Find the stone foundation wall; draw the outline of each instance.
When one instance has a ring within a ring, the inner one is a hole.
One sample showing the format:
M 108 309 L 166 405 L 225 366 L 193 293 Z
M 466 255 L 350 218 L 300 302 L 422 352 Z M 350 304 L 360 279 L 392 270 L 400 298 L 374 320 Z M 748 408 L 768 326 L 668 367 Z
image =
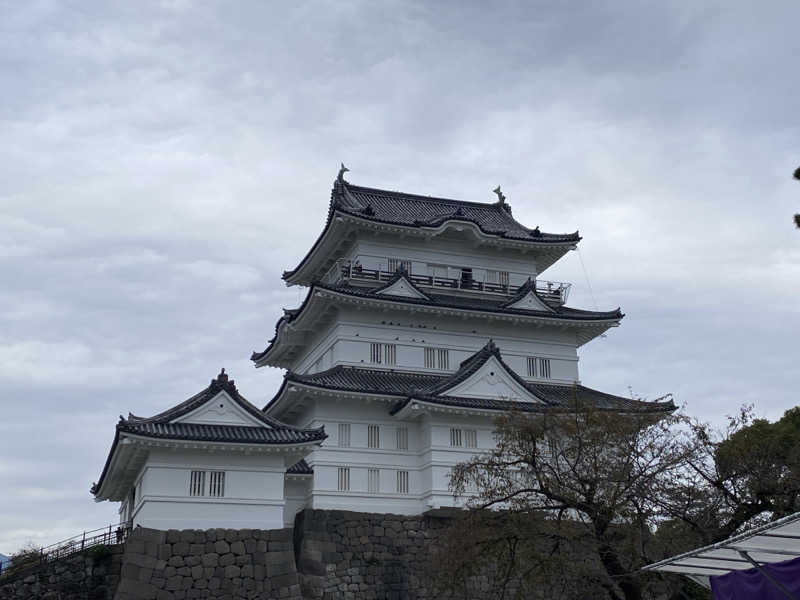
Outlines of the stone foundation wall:
M 393 515 L 322 510 L 305 510 L 297 516 L 294 529 L 270 530 L 236 530 L 224 529 L 165 531 L 136 528 L 124 545 L 111 548 L 103 558 L 94 558 L 87 553 L 45 567 L 39 571 L 5 586 L 0 578 L 0 600 L 179 600 L 216 598 L 228 600 L 264 599 L 313 600 L 435 600 L 451 598 L 478 600 L 493 600 L 498 586 L 489 564 L 482 574 L 460 583 L 460 592 L 453 592 L 436 572 L 436 546 L 451 521 L 441 517 Z
M 111 600 L 117 587 L 121 570 L 123 546 L 113 546 L 111 547 L 96 547 L 82 553 L 74 555 L 63 560 L 46 563 L 40 567 L 27 569 L 16 576 L 11 570 L 8 574 L 8 582 L 4 584 L 4 578 L 0 576 L 0 600 Z
M 294 533 L 296 558 L 303 598 L 309 600 L 430 600 L 453 597 L 454 592 L 437 572 L 435 552 L 438 540 L 450 523 L 450 519 L 424 516 L 410 516 L 307 509 L 296 517 Z M 498 587 L 491 569 L 487 568 L 486 573 L 465 582 L 469 598 L 487 599 L 494 598 L 492 591 Z
M 113 600 L 176 600 L 210 598 L 226 598 L 230 600 L 276 598 L 294 600 L 302 600 L 295 564 L 291 529 L 275 530 L 237 530 L 225 529 L 160 531 L 140 528 L 135 530 L 127 542 L 122 560 L 121 579 Z

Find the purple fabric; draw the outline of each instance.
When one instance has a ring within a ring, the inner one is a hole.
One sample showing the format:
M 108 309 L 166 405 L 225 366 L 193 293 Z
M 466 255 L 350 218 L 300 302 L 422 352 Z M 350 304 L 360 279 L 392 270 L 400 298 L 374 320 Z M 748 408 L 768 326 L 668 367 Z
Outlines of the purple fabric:
M 710 577 L 710 581 L 714 600 L 787 600 L 787 596 L 772 582 L 756 569 L 752 568 L 748 570 L 734 571 L 724 575 Z M 763 569 L 774 579 L 778 581 L 793 594 L 796 599 L 800 600 L 800 557 L 790 560 L 762 565 Z

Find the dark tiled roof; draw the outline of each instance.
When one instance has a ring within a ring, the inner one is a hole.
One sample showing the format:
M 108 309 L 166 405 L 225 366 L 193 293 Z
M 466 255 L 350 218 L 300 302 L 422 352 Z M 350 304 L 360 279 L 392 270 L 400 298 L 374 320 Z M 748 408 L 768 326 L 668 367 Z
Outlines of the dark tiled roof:
M 296 444 L 323 440 L 326 436 L 322 430 L 299 430 L 287 427 L 275 428 L 268 428 L 247 426 L 183 423 L 163 423 L 122 421 L 118 424 L 119 431 L 155 438 L 255 444 Z
M 229 379 L 223 369 L 217 378 L 212 380 L 207 388 L 183 402 L 152 417 L 144 418 L 131 415 L 126 419 L 121 418 L 117 426 L 118 430 L 154 438 L 172 438 L 186 440 L 251 443 L 283 444 L 304 443 L 325 439 L 324 428 L 306 430 L 293 427 L 266 415 L 242 396 L 238 391 L 233 380 Z M 203 405 L 223 390 L 239 405 L 264 426 L 213 425 L 207 424 L 175 423 L 173 421 Z
M 514 220 L 509 204 L 469 202 L 365 187 L 337 181 L 333 188 L 332 204 L 335 209 L 369 220 L 393 224 L 418 227 L 436 227 L 449 220 L 459 220 L 474 223 L 485 233 L 511 239 L 533 241 L 541 243 L 576 242 L 580 240 L 578 232 L 563 234 L 540 233 L 537 229 L 529 229 Z
M 501 298 L 495 299 L 458 296 L 427 292 L 419 289 L 409 281 L 410 285 L 428 298 L 426 299 L 387 295 L 377 293 L 399 280 L 399 273 L 387 284 L 378 288 L 369 288 L 343 284 L 328 285 L 316 284 L 311 287 L 301 306 L 291 311 L 284 311 L 284 315 L 277 321 L 273 337 L 267 342 L 268 346 L 262 352 L 252 352 L 251 361 L 258 361 L 270 350 L 277 337 L 280 326 L 285 322 L 290 322 L 298 317 L 314 295 L 315 290 L 321 289 L 356 297 L 395 302 L 406 304 L 430 306 L 493 313 L 499 313 L 551 319 L 561 319 L 579 321 L 604 321 L 622 319 L 624 315 L 619 308 L 612 311 L 592 311 L 552 305 L 552 310 L 532 310 L 508 307 L 532 290 L 535 294 L 535 284 L 530 281 L 520 287 L 512 299 Z
M 286 472 L 287 474 L 298 475 L 313 475 L 313 470 L 304 459 L 303 459 L 291 466 Z
M 407 372 L 337 366 L 328 370 L 308 375 L 300 375 L 289 372 L 286 377 L 288 381 L 336 390 L 392 395 L 405 396 L 412 394 L 414 390 L 421 390 L 432 386 L 447 378 L 448 376 Z
M 484 348 L 461 363 L 457 372 L 446 375 L 426 374 L 340 366 L 321 372 L 307 375 L 288 373 L 283 386 L 265 409 L 279 399 L 287 383 L 294 383 L 332 390 L 398 397 L 399 401 L 392 409 L 392 413 L 397 412 L 409 402 L 415 399 L 442 405 L 469 408 L 497 410 L 516 409 L 531 412 L 547 410 L 563 410 L 575 405 L 587 405 L 602 410 L 646 412 L 667 412 L 676 408 L 671 400 L 666 402 L 646 402 L 608 394 L 580 385 L 559 385 L 535 383 L 524 380 L 505 364 L 496 345 L 490 341 Z M 496 357 L 509 374 L 522 386 L 540 400 L 541 404 L 493 399 L 486 399 L 446 396 L 442 394 L 465 380 L 474 373 L 492 356 Z
M 474 223 L 483 233 L 511 240 L 529 242 L 533 244 L 564 246 L 576 243 L 581 239 L 578 232 L 562 234 L 541 233 L 538 228 L 528 229 L 513 218 L 510 206 L 506 203 L 480 203 L 432 197 L 353 185 L 346 181 L 337 179 L 332 189 L 327 219 L 323 231 L 296 268 L 283 273 L 283 278 L 288 279 L 297 273 L 320 245 L 332 223 L 334 214 L 339 213 L 385 224 L 420 228 L 425 227 L 434 228 L 450 220 L 459 220 Z
M 559 306 L 552 306 L 553 311 L 519 309 L 507 307 L 525 295 L 527 291 L 520 296 L 518 292 L 511 301 L 505 298 L 478 298 L 450 295 L 419 291 L 430 297 L 429 301 L 424 299 L 376 294 L 376 290 L 368 288 L 342 284 L 338 285 L 322 285 L 316 284 L 316 288 L 329 290 L 366 298 L 382 299 L 407 303 L 422 304 L 441 307 L 492 312 L 499 312 L 524 316 L 537 316 L 547 318 L 555 318 L 579 320 L 598 320 L 621 319 L 624 315 L 619 308 L 612 311 L 592 311 Z
M 128 419 L 121 417 L 116 426 L 115 438 L 99 480 L 91 489 L 92 494 L 97 494 L 106 476 L 122 432 L 150 438 L 246 444 L 285 445 L 313 443 L 322 441 L 327 437 L 323 427 L 316 429 L 300 429 L 283 423 L 266 415 L 244 398 L 237 390 L 234 381 L 229 379 L 224 370 L 213 380 L 207 388 L 183 402 L 152 417 L 144 418 L 129 414 Z M 204 424 L 172 422 L 198 408 L 217 395 L 221 391 L 225 392 L 242 408 L 263 425 L 259 426 Z

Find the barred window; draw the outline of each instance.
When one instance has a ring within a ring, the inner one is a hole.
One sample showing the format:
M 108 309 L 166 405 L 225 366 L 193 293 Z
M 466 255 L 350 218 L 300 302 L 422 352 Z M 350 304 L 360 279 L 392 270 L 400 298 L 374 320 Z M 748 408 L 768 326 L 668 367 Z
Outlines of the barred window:
M 378 493 L 380 490 L 380 470 L 375 468 L 369 468 L 368 471 L 368 492 L 374 493 Z
M 216 497 L 224 497 L 225 493 L 225 471 L 211 471 L 209 474 L 209 496 Z
M 338 491 L 350 491 L 350 467 L 338 467 L 338 485 L 337 487 Z
M 550 359 L 531 357 L 527 357 L 527 372 L 529 377 L 551 378 L 551 368 Z
M 411 273 L 412 264 L 410 260 L 401 259 L 392 257 L 388 259 L 388 270 L 393 273 L 402 267 L 407 273 Z
M 536 377 L 537 375 L 536 363 L 537 359 L 534 357 L 527 357 L 527 373 L 529 377 Z
M 544 378 L 551 378 L 550 359 L 540 358 L 538 362 L 539 372 L 539 377 Z
M 397 485 L 396 489 L 397 493 L 404 494 L 408 494 L 409 490 L 409 472 L 402 470 L 397 472 Z
M 192 471 L 190 477 L 189 496 L 201 496 L 205 495 L 205 471 Z
M 507 286 L 509 283 L 509 271 L 487 270 L 486 275 L 486 282 L 489 283 L 498 284 Z
M 377 425 L 368 425 L 368 448 L 380 448 L 380 427 Z
M 341 422 L 338 426 L 338 447 L 350 447 L 350 424 L 341 424 Z
M 382 364 L 382 345 L 378 343 L 370 343 L 370 362 L 374 364 Z
M 379 364 L 396 365 L 396 344 L 390 344 L 370 343 L 370 362 L 374 364 Z
M 477 447 L 477 431 L 472 429 L 468 429 L 463 431 L 464 437 L 464 444 L 466 447 L 475 448 Z
M 450 428 L 450 446 L 457 447 L 462 447 L 462 430 L 455 428 Z
M 384 348 L 384 363 L 388 365 L 396 365 L 396 344 L 385 344 L 383 350 Z
M 396 445 L 397 449 L 402 450 L 408 450 L 408 427 L 398 427 L 396 431 Z
M 449 369 L 449 352 L 447 349 L 437 348 L 424 348 L 424 366 L 427 368 L 436 368 L 444 370 Z

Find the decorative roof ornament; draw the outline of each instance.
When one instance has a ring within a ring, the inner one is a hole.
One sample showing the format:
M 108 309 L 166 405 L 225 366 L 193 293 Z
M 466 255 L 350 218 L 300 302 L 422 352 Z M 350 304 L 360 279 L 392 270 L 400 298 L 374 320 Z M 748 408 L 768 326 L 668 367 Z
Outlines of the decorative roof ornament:
M 220 372 L 216 378 L 212 380 L 212 386 L 214 383 L 223 384 L 227 384 L 229 380 L 228 376 L 225 372 L 225 368 L 223 367 Z
M 505 204 L 506 196 L 502 193 L 500 184 L 493 191 L 498 197 L 498 203 L 499 205 L 503 205 Z
M 350 171 L 342 162 L 337 176 L 337 181 L 340 182 L 344 182 L 344 175 L 345 173 Z

